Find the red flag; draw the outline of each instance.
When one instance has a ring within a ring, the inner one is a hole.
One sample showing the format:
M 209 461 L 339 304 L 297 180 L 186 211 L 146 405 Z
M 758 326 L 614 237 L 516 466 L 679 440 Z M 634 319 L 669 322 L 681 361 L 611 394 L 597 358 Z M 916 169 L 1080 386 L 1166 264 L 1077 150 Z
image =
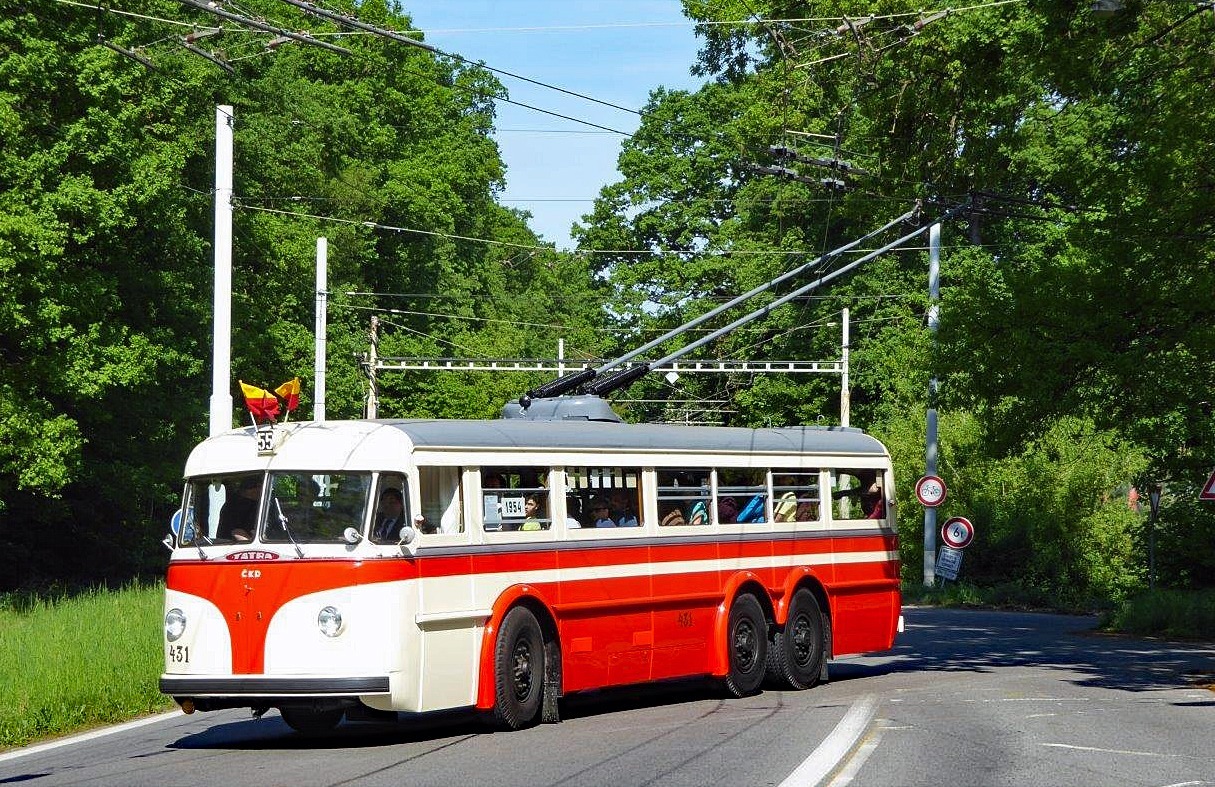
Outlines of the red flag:
M 296 377 L 291 380 L 284 383 L 275 389 L 275 393 L 284 399 L 286 411 L 291 412 L 295 410 L 298 406 L 301 387 L 300 386 L 300 378 Z
M 242 381 L 238 380 L 245 398 L 245 405 L 255 419 L 274 421 L 279 412 L 279 403 L 274 394 L 261 388 L 246 384 Z

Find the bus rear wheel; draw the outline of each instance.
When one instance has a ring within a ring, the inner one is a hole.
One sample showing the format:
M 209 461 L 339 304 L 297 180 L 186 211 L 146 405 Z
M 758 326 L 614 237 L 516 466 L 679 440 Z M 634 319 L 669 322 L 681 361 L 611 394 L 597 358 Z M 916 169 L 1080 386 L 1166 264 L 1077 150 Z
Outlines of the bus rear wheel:
M 545 653 L 542 631 L 533 613 L 525 607 L 514 607 L 503 618 L 495 649 L 495 695 L 494 718 L 499 726 L 513 731 L 533 723 L 540 711 L 543 695 L 545 671 Z
M 824 621 L 819 604 L 811 591 L 802 588 L 795 593 L 791 602 L 787 621 L 783 629 L 777 632 L 768 655 L 768 675 L 784 687 L 801 690 L 813 687 L 819 680 L 825 655 Z
M 734 697 L 742 697 L 758 690 L 765 676 L 767 656 L 767 622 L 762 606 L 753 595 L 746 593 L 737 598 L 731 608 L 727 628 L 727 644 L 729 659 L 729 670 L 724 681 L 725 690 Z
M 340 708 L 327 710 L 319 710 L 304 708 L 296 708 L 286 707 L 279 710 L 284 721 L 294 730 L 304 735 L 319 735 L 332 731 L 341 721 L 344 715 L 344 710 Z

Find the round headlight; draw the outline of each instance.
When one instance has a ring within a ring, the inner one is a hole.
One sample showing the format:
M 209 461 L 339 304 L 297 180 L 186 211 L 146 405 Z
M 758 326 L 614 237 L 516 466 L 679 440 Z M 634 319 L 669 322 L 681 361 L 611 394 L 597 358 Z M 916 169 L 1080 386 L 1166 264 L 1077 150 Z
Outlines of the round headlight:
M 186 627 L 186 618 L 185 614 L 181 609 L 173 608 L 166 613 L 164 620 L 164 628 L 166 639 L 171 642 L 175 641 L 182 636 Z
M 341 632 L 343 623 L 341 613 L 334 607 L 328 606 L 319 611 L 317 622 L 320 629 L 323 634 L 329 637 L 335 637 Z

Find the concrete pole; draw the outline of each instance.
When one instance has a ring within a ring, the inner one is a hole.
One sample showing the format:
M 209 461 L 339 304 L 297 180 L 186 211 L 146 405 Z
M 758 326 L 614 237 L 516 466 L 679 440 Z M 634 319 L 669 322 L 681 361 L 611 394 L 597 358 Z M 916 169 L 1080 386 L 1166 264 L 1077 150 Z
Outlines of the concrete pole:
M 929 230 L 929 249 L 930 253 L 928 327 L 934 342 L 939 322 L 939 286 L 940 232 L 941 224 L 932 224 Z M 926 475 L 937 475 L 938 446 L 936 398 L 938 380 L 934 377 L 929 381 L 926 433 Z M 924 526 L 923 580 L 926 587 L 933 587 L 935 583 L 935 566 L 937 511 L 936 507 L 925 507 Z
M 327 238 L 318 236 L 316 248 L 316 301 L 315 334 L 314 387 L 314 409 L 313 420 L 324 421 L 326 416 L 327 304 Z
M 232 225 L 233 157 L 233 107 L 226 105 L 217 105 L 215 118 L 216 130 L 214 221 L 213 370 L 209 414 L 209 434 L 213 436 L 232 429 L 231 358 Z
M 368 370 L 369 380 L 369 391 L 366 410 L 368 419 L 374 419 L 378 417 L 378 384 L 377 380 L 378 350 L 378 316 L 373 315 L 370 320 L 370 346 Z
M 842 313 L 842 372 L 840 402 L 840 420 L 841 426 L 848 427 L 850 423 L 850 385 L 849 374 L 850 352 L 850 313 L 848 308 L 843 308 Z

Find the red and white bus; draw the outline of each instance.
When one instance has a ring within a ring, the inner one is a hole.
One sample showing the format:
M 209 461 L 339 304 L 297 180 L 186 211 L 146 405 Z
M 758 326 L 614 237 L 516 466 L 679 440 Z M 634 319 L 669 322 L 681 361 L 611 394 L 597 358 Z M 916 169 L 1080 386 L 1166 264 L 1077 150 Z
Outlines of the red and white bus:
M 857 429 L 805 427 L 761 429 L 627 424 L 593 420 L 530 420 L 526 417 L 484 421 L 408 420 L 299 422 L 279 426 L 271 439 L 250 427 L 207 438 L 188 457 L 183 508 L 166 580 L 163 690 L 188 712 L 236 707 L 277 708 L 293 729 L 322 732 L 343 720 L 461 708 L 481 709 L 507 729 L 558 719 L 558 699 L 571 692 L 689 676 L 712 676 L 734 696 L 758 691 L 764 679 L 787 688 L 808 688 L 825 677 L 828 657 L 889 649 L 902 626 L 892 467 L 885 447 Z

